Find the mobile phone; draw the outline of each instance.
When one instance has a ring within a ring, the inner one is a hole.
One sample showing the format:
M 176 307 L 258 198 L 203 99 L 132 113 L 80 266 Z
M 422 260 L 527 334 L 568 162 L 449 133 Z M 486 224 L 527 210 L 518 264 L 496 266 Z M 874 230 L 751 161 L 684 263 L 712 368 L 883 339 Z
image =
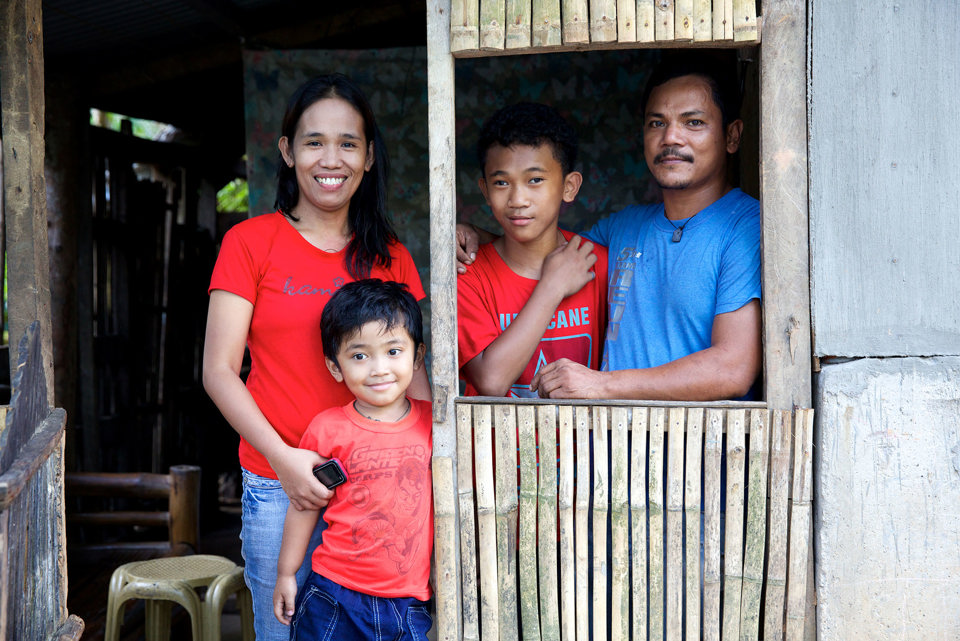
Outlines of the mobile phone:
M 313 475 L 330 490 L 347 482 L 348 476 L 341 462 L 337 458 L 333 458 L 313 468 Z

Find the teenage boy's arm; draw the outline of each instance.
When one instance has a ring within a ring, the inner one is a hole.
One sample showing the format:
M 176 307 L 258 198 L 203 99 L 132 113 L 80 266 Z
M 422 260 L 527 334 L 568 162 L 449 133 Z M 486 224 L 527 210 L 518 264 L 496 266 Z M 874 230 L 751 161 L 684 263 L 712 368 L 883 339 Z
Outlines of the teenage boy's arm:
M 567 244 L 554 250 L 544 261 L 541 277 L 532 294 L 518 315 L 503 332 L 480 353 L 463 366 L 464 375 L 482 396 L 504 396 L 512 385 L 521 375 L 532 357 L 558 306 L 563 299 L 577 292 L 596 275 L 590 270 L 597 258 L 592 252 L 593 245 L 574 236 Z
M 289 625 L 294 612 L 294 607 L 297 590 L 296 573 L 302 565 L 305 558 L 310 537 L 316 525 L 319 514 L 319 510 L 297 510 L 289 506 L 286 515 L 277 568 L 277 578 L 273 598 L 275 616 L 282 624 Z
M 738 398 L 747 394 L 760 371 L 762 350 L 760 337 L 761 315 L 759 300 L 755 299 L 737 310 L 717 315 L 714 320 L 710 347 L 666 364 L 653 368 L 612 371 L 594 371 L 566 359 L 545 365 L 535 377 L 530 386 L 544 398 L 599 398 L 704 401 Z

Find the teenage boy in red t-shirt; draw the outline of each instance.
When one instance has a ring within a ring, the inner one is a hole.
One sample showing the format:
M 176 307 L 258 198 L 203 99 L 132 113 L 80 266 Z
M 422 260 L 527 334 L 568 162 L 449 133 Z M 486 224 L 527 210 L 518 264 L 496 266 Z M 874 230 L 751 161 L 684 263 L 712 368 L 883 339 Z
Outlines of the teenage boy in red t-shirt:
M 291 639 L 338 639 L 425 638 L 432 624 L 426 601 L 431 597 L 429 578 L 433 537 L 431 459 L 432 412 L 430 403 L 406 397 L 415 370 L 423 366 L 424 350 L 421 313 L 417 302 L 402 283 L 369 279 L 344 284 L 331 298 L 322 313 L 320 330 L 326 364 L 334 379 L 345 384 L 356 399 L 346 405 L 320 412 L 307 427 L 299 446 L 342 464 L 341 482 L 323 514 L 328 526 L 311 556 L 312 573 L 298 593 L 295 573 L 302 563 L 320 512 L 316 510 L 287 509 L 274 594 L 274 613 L 280 621 L 291 626 Z
M 576 198 L 583 176 L 574 169 L 578 145 L 575 131 L 554 108 L 539 103 L 520 103 L 500 109 L 483 125 L 477 146 L 481 170 L 479 186 L 504 235 L 480 247 L 470 270 L 458 277 L 458 345 L 460 369 L 468 395 L 531 397 L 530 382 L 542 365 L 563 358 L 598 369 L 606 317 L 607 250 L 557 227 L 561 207 Z

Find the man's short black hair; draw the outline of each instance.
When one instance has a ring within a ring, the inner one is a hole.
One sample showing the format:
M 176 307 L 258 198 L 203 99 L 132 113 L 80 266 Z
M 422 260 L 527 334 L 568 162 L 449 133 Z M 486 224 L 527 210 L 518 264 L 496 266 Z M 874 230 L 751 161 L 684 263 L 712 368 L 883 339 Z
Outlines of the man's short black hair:
M 641 117 L 645 116 L 649 98 L 655 88 L 673 79 L 689 75 L 695 75 L 704 78 L 711 88 L 713 100 L 721 111 L 723 127 L 740 118 L 741 98 L 735 71 L 732 67 L 724 65 L 721 61 L 705 53 L 692 53 L 684 52 L 665 57 L 654 69 L 646 84 L 641 100 Z
M 361 330 L 362 326 L 370 322 L 382 322 L 386 331 L 402 325 L 413 341 L 415 351 L 423 342 L 422 315 L 419 305 L 405 284 L 373 278 L 349 282 L 336 291 L 323 310 L 320 323 L 324 356 L 336 363 L 342 343 Z
M 501 108 L 490 117 L 482 126 L 477 145 L 477 152 L 481 172 L 485 174 L 485 167 L 488 150 L 495 144 L 506 148 L 515 145 L 521 145 L 533 147 L 548 144 L 552 147 L 554 157 L 561 166 L 564 176 L 572 172 L 577 159 L 578 147 L 578 140 L 576 132 L 554 107 L 540 103 L 523 102 Z

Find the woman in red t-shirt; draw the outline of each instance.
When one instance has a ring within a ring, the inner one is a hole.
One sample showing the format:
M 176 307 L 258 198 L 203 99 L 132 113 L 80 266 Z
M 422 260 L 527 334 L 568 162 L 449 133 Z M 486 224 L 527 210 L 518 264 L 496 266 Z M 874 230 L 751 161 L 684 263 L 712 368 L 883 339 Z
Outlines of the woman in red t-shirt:
M 425 296 L 410 253 L 400 244 L 385 212 L 388 155 L 368 102 L 358 87 L 340 73 L 310 79 L 292 95 L 284 117 L 280 139 L 276 211 L 235 224 L 225 235 L 211 280 L 203 366 L 204 388 L 230 424 L 241 436 L 239 456 L 243 474 L 242 551 L 247 582 L 253 595 L 257 641 L 287 639 L 290 631 L 272 616 L 272 595 L 286 507 L 322 509 L 333 494 L 312 476 L 312 468 L 322 460 L 315 452 L 296 448 L 311 418 L 325 409 L 346 404 L 352 397 L 346 387 L 333 379 L 324 364 L 320 328 L 321 313 L 330 296 L 346 282 L 368 277 L 405 282 L 418 300 Z M 429 400 L 429 383 L 421 367 L 408 390 L 411 396 Z M 245 348 L 249 348 L 251 364 L 246 383 L 239 376 Z M 308 558 L 298 578 L 301 584 L 310 568 Z

